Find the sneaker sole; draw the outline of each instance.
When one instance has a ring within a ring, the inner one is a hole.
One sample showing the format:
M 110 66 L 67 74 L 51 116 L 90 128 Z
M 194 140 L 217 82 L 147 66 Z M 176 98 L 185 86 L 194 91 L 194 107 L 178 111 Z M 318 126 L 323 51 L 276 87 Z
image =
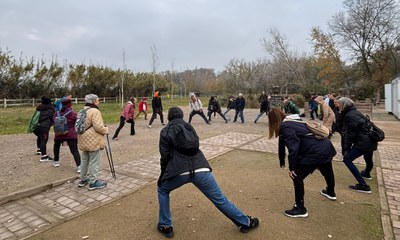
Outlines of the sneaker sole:
M 334 197 L 330 196 L 331 195 L 326 194 L 321 191 L 320 194 L 324 196 L 330 200 L 334 201 L 338 198 Z
M 349 188 L 351 191 L 362 193 L 371 194 L 371 191 L 360 190 Z
M 288 217 L 295 218 L 303 218 L 308 217 L 308 212 L 304 214 L 298 215 L 293 215 L 287 214 L 285 211 L 284 214 L 285 215 Z
M 102 186 L 98 187 L 89 187 L 89 189 L 87 190 L 92 191 L 93 190 L 105 188 L 107 186 Z
M 43 159 L 38 160 L 41 162 L 49 162 L 51 160 L 47 159 L 43 160 L 45 159 Z
M 366 178 L 368 177 L 363 177 L 363 179 L 370 180 L 372 180 L 372 177 Z

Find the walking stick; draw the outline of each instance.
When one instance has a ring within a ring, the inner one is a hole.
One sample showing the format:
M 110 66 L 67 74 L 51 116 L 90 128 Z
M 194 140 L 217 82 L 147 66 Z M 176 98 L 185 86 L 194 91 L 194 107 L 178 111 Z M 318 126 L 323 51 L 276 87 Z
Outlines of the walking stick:
M 110 170 L 114 179 L 116 179 L 116 177 L 113 161 L 111 148 L 108 134 L 106 135 L 107 139 L 107 143 L 108 147 L 105 147 L 107 156 L 109 162 Z

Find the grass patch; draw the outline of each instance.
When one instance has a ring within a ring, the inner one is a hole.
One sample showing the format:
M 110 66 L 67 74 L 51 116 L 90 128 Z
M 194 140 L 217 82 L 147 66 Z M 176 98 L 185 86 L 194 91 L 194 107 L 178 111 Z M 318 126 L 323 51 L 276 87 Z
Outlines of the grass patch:
M 15 134 L 23 134 L 27 133 L 27 129 L 31 118 L 36 108 L 37 107 L 14 107 L 10 108 L 0 108 L 0 135 Z M 118 123 L 122 109 L 121 104 L 113 102 L 115 103 L 101 103 L 100 108 L 105 124 L 111 124 Z M 164 113 L 167 112 L 170 107 L 175 106 L 188 106 L 188 98 L 186 99 L 175 98 L 173 102 L 168 99 L 163 99 L 163 103 Z M 83 104 L 78 104 L 73 106 L 74 111 L 78 111 L 83 107 Z M 206 109 L 208 103 L 208 99 L 202 98 L 201 99 L 204 104 L 202 108 Z M 152 100 L 148 100 L 149 108 L 148 113 L 152 114 L 151 101 Z M 144 115 L 139 116 L 143 117 Z

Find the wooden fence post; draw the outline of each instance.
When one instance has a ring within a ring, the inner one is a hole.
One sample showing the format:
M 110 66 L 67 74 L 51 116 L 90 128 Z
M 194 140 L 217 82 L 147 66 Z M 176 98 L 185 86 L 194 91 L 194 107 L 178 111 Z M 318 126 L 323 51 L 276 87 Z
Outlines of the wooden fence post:
M 7 106 L 7 101 L 5 97 L 4 99 L 4 108 L 8 107 Z

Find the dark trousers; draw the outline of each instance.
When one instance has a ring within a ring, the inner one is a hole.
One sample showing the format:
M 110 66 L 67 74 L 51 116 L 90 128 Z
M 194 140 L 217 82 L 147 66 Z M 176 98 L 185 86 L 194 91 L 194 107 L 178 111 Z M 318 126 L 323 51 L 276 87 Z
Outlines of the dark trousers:
M 359 171 L 353 162 L 354 160 L 363 155 L 366 165 L 365 171 L 366 175 L 370 175 L 370 173 L 373 167 L 373 151 L 368 152 L 360 151 L 362 150 L 352 148 L 344 155 L 343 160 L 345 164 L 356 179 L 358 183 L 363 185 L 367 185 L 367 184 L 361 175 Z
M 47 144 L 49 135 L 49 131 L 50 129 L 46 127 L 43 127 L 39 126 L 34 132 L 34 133 L 37 137 L 37 142 L 36 140 L 37 148 L 41 150 L 40 151 L 43 157 L 47 152 Z
M 214 117 L 217 112 L 225 121 L 226 123 L 227 121 L 226 117 L 222 114 L 221 110 L 218 111 L 208 111 L 208 117 L 209 121 L 211 121 L 211 117 L 212 113 L 214 113 Z
M 71 139 L 67 140 L 54 140 L 54 150 L 53 148 L 54 154 L 54 161 L 59 161 L 60 147 L 63 142 L 66 141 L 69 147 L 69 149 L 74 158 L 76 165 L 76 166 L 80 166 L 81 162 L 80 154 L 77 145 L 77 139 Z
M 317 109 L 313 109 L 311 110 L 310 111 L 310 117 L 313 121 L 315 119 L 314 116 L 314 112 L 316 116 L 318 119 L 318 116 Z
M 152 124 L 154 120 L 155 119 L 157 118 L 157 114 L 159 114 L 160 118 L 162 124 L 164 124 L 163 113 L 161 109 L 153 109 L 153 111 L 152 116 L 150 120 L 149 125 L 153 125 Z
M 298 165 L 294 172 L 297 176 L 293 179 L 295 194 L 295 202 L 298 208 L 304 208 L 304 180 L 309 174 L 313 173 L 315 169 L 319 169 L 322 175 L 324 176 L 327 187 L 325 188 L 329 195 L 334 193 L 335 182 L 333 170 L 331 161 L 322 164 L 304 165 Z
M 124 127 L 125 123 L 125 119 L 126 120 L 123 116 L 120 116 L 120 121 L 119 125 L 114 134 L 113 139 L 118 137 L 120 130 Z M 135 134 L 134 123 L 135 123 L 132 119 L 131 126 L 130 135 L 134 135 Z
M 203 111 L 192 111 L 189 116 L 189 121 L 187 122 L 191 123 L 192 117 L 197 114 L 198 114 L 203 118 L 206 123 L 208 123 L 208 121 Z

